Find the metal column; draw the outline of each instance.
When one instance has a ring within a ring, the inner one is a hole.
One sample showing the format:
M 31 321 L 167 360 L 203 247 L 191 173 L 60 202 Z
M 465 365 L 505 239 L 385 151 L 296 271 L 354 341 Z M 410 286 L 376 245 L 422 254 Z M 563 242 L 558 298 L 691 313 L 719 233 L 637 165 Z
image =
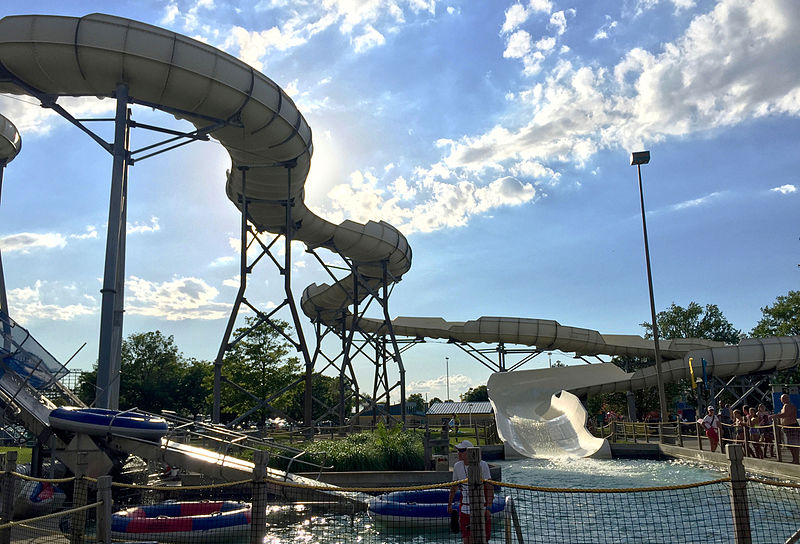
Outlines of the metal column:
M 126 215 L 125 208 L 125 189 L 129 157 L 128 142 L 129 129 L 128 88 L 126 84 L 119 84 L 116 90 L 116 108 L 113 153 L 113 163 L 103 287 L 102 292 L 100 335 L 98 361 L 96 408 L 119 409 L 119 377 L 121 353 L 120 349 L 121 341 L 116 341 L 117 336 L 121 339 L 122 319 L 122 294 L 118 290 L 124 280 L 124 256 L 121 252 L 120 241 L 125 236 L 124 219 Z M 121 281 L 120 271 L 123 276 Z

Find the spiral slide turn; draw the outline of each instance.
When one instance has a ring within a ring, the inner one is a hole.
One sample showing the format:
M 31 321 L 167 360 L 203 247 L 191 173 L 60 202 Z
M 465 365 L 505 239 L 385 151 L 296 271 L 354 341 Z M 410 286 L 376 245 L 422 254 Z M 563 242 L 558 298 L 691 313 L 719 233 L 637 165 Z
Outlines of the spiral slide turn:
M 135 102 L 161 108 L 201 128 L 218 121 L 225 121 L 208 134 L 227 149 L 233 163 L 226 181 L 226 196 L 239 208 L 245 191 L 250 219 L 258 229 L 280 234 L 286 231 L 286 210 L 281 201 L 291 198 L 294 237 L 312 248 L 325 247 L 360 263 L 359 271 L 367 281 L 382 282 L 384 261 L 391 281 L 401 278 L 411 267 L 411 250 L 403 234 L 385 222 L 331 224 L 311 212 L 304 203 L 304 187 L 313 150 L 311 129 L 291 99 L 271 80 L 243 62 L 207 44 L 146 24 L 99 13 L 79 18 L 41 15 L 11 16 L 0 19 L 0 93 L 112 97 L 119 83 L 125 83 Z M 645 371 L 628 374 L 604 364 L 493 376 L 488 383 L 502 434 L 518 452 L 536 454 L 532 440 L 515 431 L 519 421 L 558 421 L 560 447 L 579 455 L 591 454 L 599 448 L 581 438 L 585 415 L 579 414 L 580 402 L 569 401 L 562 389 L 579 394 L 626 390 L 653 384 L 654 373 Z M 556 321 L 486 317 L 460 324 L 436 318 L 400 318 L 393 320 L 395 334 L 480 343 L 514 343 L 586 355 L 594 354 L 652 356 L 653 343 L 636 336 L 604 335 L 592 330 L 561 326 Z M 661 343 L 667 381 L 686 375 L 686 357 L 707 358 L 710 374 L 721 376 L 787 367 L 798 363 L 798 337 L 724 347 L 697 340 L 675 340 Z M 301 305 L 307 315 L 328 320 L 352 304 L 351 279 L 345 278 L 335 285 L 311 285 L 304 290 Z M 363 318 L 361 328 L 377 330 L 384 323 Z M 245 189 L 239 167 L 258 166 L 248 170 Z

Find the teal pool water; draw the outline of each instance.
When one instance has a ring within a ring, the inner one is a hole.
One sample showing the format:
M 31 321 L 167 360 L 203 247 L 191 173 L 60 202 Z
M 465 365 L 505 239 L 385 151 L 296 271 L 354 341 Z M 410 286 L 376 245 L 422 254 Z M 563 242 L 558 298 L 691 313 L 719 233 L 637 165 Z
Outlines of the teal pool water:
M 562 457 L 551 459 L 526 459 L 495 462 L 502 468 L 502 478 L 504 482 L 546 487 L 593 489 L 616 488 L 639 488 L 678 485 L 713 480 L 726 477 L 726 473 L 720 470 L 678 460 L 612 459 L 571 458 Z
M 505 488 L 498 493 L 513 497 L 526 543 L 539 542 L 625 542 L 629 543 L 700 542 L 704 544 L 732 542 L 729 483 L 719 483 L 697 488 L 629 493 L 555 493 Z M 716 469 L 680 461 L 566 459 L 526 459 L 495 462 L 502 468 L 502 482 L 547 488 L 607 489 L 664 487 L 711 481 L 726 477 L 726 473 Z M 430 526 L 411 530 L 378 523 L 364 513 L 351 516 L 309 516 L 302 519 L 274 519 L 264 543 L 295 542 L 313 543 L 336 542 L 426 543 L 461 542 L 444 526 Z M 753 490 L 750 507 L 756 529 L 752 542 L 783 542 L 800 524 L 800 500 L 792 497 L 773 498 L 774 489 Z M 504 520 L 496 518 L 490 542 L 505 542 Z M 793 508 L 788 518 L 779 514 Z

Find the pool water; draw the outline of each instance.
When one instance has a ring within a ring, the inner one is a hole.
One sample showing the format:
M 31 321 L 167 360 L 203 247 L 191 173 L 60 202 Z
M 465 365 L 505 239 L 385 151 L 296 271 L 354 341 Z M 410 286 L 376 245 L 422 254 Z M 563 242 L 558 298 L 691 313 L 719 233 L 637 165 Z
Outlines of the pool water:
M 693 495 L 695 489 L 670 492 L 596 494 L 578 493 L 535 494 L 527 490 L 505 489 L 500 493 L 513 496 L 527 542 L 661 542 L 675 540 L 665 535 L 679 535 L 682 542 L 724 543 L 730 540 L 732 522 L 723 516 L 710 527 L 706 517 L 718 504 L 721 513 L 730 503 L 727 487 L 723 484 L 698 488 L 703 492 Z M 725 477 L 726 472 L 682 461 L 569 459 L 525 459 L 494 462 L 502 468 L 502 481 L 510 483 L 549 488 L 613 489 L 658 487 L 710 481 Z M 461 542 L 446 526 L 412 530 L 378 525 L 364 513 L 351 516 L 303 516 L 299 511 L 292 516 L 273 518 L 264 542 L 270 544 L 294 541 L 298 543 L 348 542 L 416 543 Z M 504 542 L 503 521 L 495 520 L 491 542 Z M 610 527 L 614 535 L 608 540 Z
M 664 461 L 637 459 L 601 459 L 560 457 L 551 459 L 531 458 L 496 462 L 502 469 L 502 478 L 504 482 L 543 487 L 593 489 L 660 487 L 707 481 L 726 477 L 727 473 L 721 470 L 679 460 Z

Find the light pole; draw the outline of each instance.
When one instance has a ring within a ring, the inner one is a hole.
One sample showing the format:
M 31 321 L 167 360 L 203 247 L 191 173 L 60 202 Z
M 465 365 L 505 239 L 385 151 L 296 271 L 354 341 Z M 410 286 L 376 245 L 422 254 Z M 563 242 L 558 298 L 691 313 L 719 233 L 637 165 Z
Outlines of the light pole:
M 668 422 L 668 417 L 662 372 L 658 329 L 655 306 L 647 230 L 645 212 L 641 171 L 641 165 L 650 163 L 650 151 L 641 151 L 631 153 L 631 157 L 630 164 L 637 166 L 643 229 L 644 245 L 646 261 L 646 267 L 649 291 L 649 295 L 654 343 L 657 384 L 662 422 Z
M 445 400 L 450 400 L 449 387 L 449 357 L 445 356 L 446 362 L 446 393 L 447 399 Z

